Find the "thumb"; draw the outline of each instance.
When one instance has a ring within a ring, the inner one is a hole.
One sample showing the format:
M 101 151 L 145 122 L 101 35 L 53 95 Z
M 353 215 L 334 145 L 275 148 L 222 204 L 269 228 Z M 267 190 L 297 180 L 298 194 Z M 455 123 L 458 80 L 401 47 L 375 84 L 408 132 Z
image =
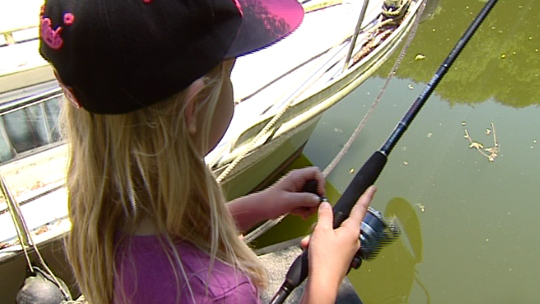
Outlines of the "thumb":
M 304 249 L 308 248 L 310 239 L 310 236 L 307 236 L 303 238 L 300 243 L 300 246 Z
M 327 201 L 323 201 L 320 205 L 318 211 L 318 221 L 317 225 L 315 229 L 333 230 L 333 211 L 331 206 Z

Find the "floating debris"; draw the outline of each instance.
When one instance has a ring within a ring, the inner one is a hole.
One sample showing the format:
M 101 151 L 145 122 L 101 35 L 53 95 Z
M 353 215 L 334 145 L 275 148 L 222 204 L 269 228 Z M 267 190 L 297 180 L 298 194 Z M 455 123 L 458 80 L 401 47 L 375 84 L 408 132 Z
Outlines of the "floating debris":
M 501 59 L 505 59 L 506 58 L 506 54 L 501 54 Z
M 492 148 L 486 148 L 485 151 L 489 152 L 491 154 L 496 154 L 498 151 L 498 149 L 494 147 L 490 147 Z
M 482 144 L 478 142 L 471 142 L 471 145 L 470 143 L 469 148 L 483 149 L 484 148 L 483 144 Z M 469 138 L 470 140 L 470 135 Z
M 427 134 L 427 137 L 430 138 L 433 136 L 433 132 L 432 134 L 431 132 Z
M 349 172 L 351 174 L 353 174 L 355 170 L 354 168 L 351 168 Z
M 418 54 L 416 55 L 414 60 L 417 61 L 422 60 L 426 58 L 426 56 L 422 54 Z
M 410 84 L 409 83 L 408 88 L 412 90 L 413 88 L 414 90 L 414 86 Z
M 461 124 L 462 126 L 466 126 L 468 124 L 464 121 L 462 121 Z
M 406 165 L 410 164 L 406 161 L 403 161 L 404 166 L 405 165 Z
M 420 210 L 423 214 L 425 211 L 425 206 L 421 204 L 417 203 L 418 204 L 415 204 Z
M 497 140 L 495 127 L 494 123 L 491 123 L 491 129 L 486 129 L 486 135 L 493 135 L 493 139 L 494 143 L 492 147 L 484 148 L 484 145 L 482 143 L 474 141 L 471 137 L 467 129 L 465 129 L 465 133 L 464 137 L 469 140 L 469 148 L 474 148 L 481 154 L 487 158 L 489 162 L 494 162 L 500 151 L 499 144 Z

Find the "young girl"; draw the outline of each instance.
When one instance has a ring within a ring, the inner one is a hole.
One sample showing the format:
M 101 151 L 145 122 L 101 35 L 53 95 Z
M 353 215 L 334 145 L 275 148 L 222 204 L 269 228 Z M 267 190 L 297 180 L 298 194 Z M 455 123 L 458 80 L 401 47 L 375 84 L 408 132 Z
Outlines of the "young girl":
M 90 303 L 259 303 L 257 289 L 265 286 L 265 270 L 249 247 L 239 238 L 239 234 L 260 222 L 289 212 L 307 217 L 319 204 L 317 195 L 301 192 L 306 180 L 317 179 L 319 194 L 324 195 L 322 174 L 315 167 L 294 171 L 267 190 L 226 203 L 214 176 L 204 161 L 204 156 L 219 142 L 230 122 L 233 112 L 233 99 L 230 75 L 236 57 L 254 51 L 277 41 L 292 32 L 302 20 L 303 10 L 296 0 L 86 0 L 47 0 L 41 12 L 41 53 L 53 66 L 68 103 L 63 107 L 64 122 L 71 153 L 68 175 L 69 211 L 72 227 L 67 243 L 68 254 L 80 288 Z M 337 230 L 332 229 L 332 210 L 327 202 L 319 206 L 319 221 L 310 240 L 310 274 L 303 303 L 333 303 L 340 283 L 359 244 L 359 226 L 374 192 L 371 188 L 359 201 L 348 220 Z

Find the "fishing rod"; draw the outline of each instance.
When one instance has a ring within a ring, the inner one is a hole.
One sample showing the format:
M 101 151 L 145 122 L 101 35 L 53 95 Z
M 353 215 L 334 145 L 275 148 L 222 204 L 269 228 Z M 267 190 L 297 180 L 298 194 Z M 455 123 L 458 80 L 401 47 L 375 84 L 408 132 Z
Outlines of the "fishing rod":
M 338 228 L 345 219 L 349 217 L 352 208 L 368 187 L 374 184 L 386 164 L 388 156 L 420 110 L 478 28 L 487 16 L 498 0 L 489 0 L 460 39 L 422 92 L 394 129 L 386 141 L 364 164 L 347 187 L 344 193 L 333 208 L 334 219 L 333 224 L 334 229 Z M 379 212 L 370 207 L 362 223 L 360 239 L 361 247 L 351 264 L 351 268 L 359 268 L 362 259 L 372 258 L 384 243 L 391 240 L 392 236 L 382 231 L 388 227 Z M 308 275 L 308 248 L 296 258 L 289 269 L 283 283 L 269 304 L 278 304 L 283 303 L 290 293 L 305 280 Z

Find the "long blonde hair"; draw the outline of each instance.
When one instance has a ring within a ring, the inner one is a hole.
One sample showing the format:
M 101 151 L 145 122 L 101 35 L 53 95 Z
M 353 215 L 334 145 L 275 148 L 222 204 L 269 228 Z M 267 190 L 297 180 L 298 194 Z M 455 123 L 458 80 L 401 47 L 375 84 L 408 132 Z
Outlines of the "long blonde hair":
M 217 258 L 246 273 L 255 285 L 261 287 L 265 285 L 266 279 L 265 271 L 250 248 L 238 238 L 238 231 L 226 206 L 224 196 L 211 171 L 204 162 L 204 157 L 190 135 L 183 114 L 186 94 L 184 90 L 169 99 L 138 111 L 119 115 L 99 115 L 75 108 L 65 101 L 63 121 L 71 152 L 68 172 L 69 214 L 73 226 L 66 244 L 69 258 L 81 290 L 90 303 L 110 303 L 113 297 L 115 242 L 118 232 L 133 233 L 144 216 L 152 220 L 161 234 L 167 236 L 164 241 L 165 252 L 175 252 L 173 240 L 189 241 L 209 254 L 213 260 Z M 199 110 L 207 119 L 200 133 L 207 135 L 203 142 L 208 142 L 212 115 L 220 94 L 225 72 L 220 64 L 205 77 L 205 86 L 196 96 L 201 99 Z M 180 265 L 177 254 L 171 254 L 169 258 L 173 267 Z

